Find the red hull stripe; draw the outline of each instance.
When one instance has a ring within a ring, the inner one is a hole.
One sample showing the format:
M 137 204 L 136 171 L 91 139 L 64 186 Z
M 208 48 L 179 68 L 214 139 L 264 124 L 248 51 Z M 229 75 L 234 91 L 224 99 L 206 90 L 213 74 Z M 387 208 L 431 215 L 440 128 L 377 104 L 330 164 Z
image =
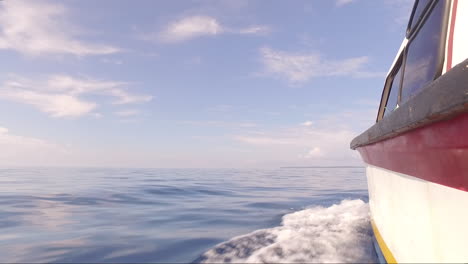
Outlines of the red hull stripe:
M 358 150 L 366 163 L 372 165 L 419 178 L 425 180 L 461 190 L 468 191 L 468 113 L 464 113 L 455 118 L 448 120 L 439 122 L 404 133 L 392 138 L 358 148 Z
M 453 46 L 454 34 L 456 18 L 457 10 L 458 0 L 453 0 L 452 15 L 450 24 L 449 37 L 447 51 L 447 64 L 446 71 L 449 71 L 452 67 L 452 62 Z

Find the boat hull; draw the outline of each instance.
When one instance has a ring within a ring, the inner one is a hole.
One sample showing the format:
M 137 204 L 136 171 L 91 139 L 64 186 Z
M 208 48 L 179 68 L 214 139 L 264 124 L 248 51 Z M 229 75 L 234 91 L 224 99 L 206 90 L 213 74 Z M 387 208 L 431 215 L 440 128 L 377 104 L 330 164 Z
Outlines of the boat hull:
M 453 263 L 466 262 L 468 258 L 468 211 L 465 207 L 468 203 L 468 193 L 460 190 L 375 166 L 368 165 L 366 170 L 369 189 L 369 200 L 374 232 L 380 248 L 387 262 L 391 263 L 396 262 L 407 263 L 405 262 L 432 263 L 449 262 Z
M 367 166 L 366 172 L 368 181 L 369 199 L 373 227 L 376 239 L 387 262 L 425 262 L 468 262 L 468 113 L 450 119 L 438 122 L 403 133 L 394 137 L 357 148 Z

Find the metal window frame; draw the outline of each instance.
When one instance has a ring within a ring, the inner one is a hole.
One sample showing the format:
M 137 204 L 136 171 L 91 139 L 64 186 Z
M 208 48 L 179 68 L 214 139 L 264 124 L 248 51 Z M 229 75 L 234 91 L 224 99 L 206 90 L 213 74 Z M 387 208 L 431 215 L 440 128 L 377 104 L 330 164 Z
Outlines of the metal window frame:
M 415 0 L 415 3 L 414 3 L 407 26 L 406 35 L 406 36 L 408 39 L 413 32 L 414 34 L 414 32 L 423 19 L 423 18 L 428 11 L 429 8 L 436 0 L 431 1 L 427 4 L 426 5 L 422 11 L 420 16 L 412 28 L 411 26 L 412 24 L 414 19 L 415 13 L 419 4 L 420 0 Z
M 404 52 L 405 53 L 404 60 L 404 70 L 406 67 L 406 61 L 408 52 L 410 52 L 412 42 L 418 37 L 419 33 L 426 23 L 435 7 L 441 1 L 445 4 L 443 12 L 442 21 L 442 29 L 440 33 L 439 43 L 437 52 L 436 69 L 435 73 L 432 79 L 432 81 L 440 77 L 443 71 L 443 67 L 445 60 L 446 39 L 448 30 L 451 0 L 433 0 L 430 4 L 427 5 L 421 18 L 416 25 L 411 31 L 409 35 L 408 42 L 405 47 Z M 404 71 L 403 74 L 403 80 L 400 87 L 400 94 L 401 96 L 404 83 Z M 407 98 L 399 98 L 399 102 L 400 104 L 402 99 L 405 99 L 405 103 L 411 96 Z M 414 15 L 414 11 L 412 15 Z
M 381 120 L 384 116 L 389 96 L 391 92 L 391 88 L 395 80 L 394 78 L 398 73 L 398 71 L 401 71 L 398 89 L 400 90 L 398 92 L 397 105 L 399 105 L 401 93 L 401 88 L 404 72 L 404 62 L 405 50 L 402 50 L 402 51 L 390 73 L 387 77 L 386 80 L 382 94 L 381 99 L 381 104 L 380 104 L 378 113 L 377 122 Z
M 393 78 L 397 72 L 395 69 L 399 66 L 402 71 L 401 76 L 397 104 L 400 105 L 403 98 L 401 96 L 403 87 L 407 56 L 408 51 L 413 41 L 418 35 L 418 34 L 432 13 L 433 9 L 437 5 L 439 1 L 443 1 L 445 2 L 443 18 L 442 19 L 442 28 L 438 52 L 437 57 L 438 56 L 435 76 L 433 77 L 433 81 L 442 75 L 445 58 L 446 40 L 448 32 L 449 19 L 452 0 L 433 0 L 426 6 L 418 21 L 413 28 L 410 28 L 411 23 L 414 18 L 415 11 L 420 0 L 416 0 L 411 13 L 410 19 L 408 24 L 406 37 L 408 41 L 402 50 L 397 61 L 391 71 L 391 73 L 387 76 L 381 97 L 381 101 L 378 112 L 376 122 L 378 122 L 383 119 L 386 105 L 388 100 L 389 90 L 393 82 Z M 401 65 L 399 62 L 401 59 Z

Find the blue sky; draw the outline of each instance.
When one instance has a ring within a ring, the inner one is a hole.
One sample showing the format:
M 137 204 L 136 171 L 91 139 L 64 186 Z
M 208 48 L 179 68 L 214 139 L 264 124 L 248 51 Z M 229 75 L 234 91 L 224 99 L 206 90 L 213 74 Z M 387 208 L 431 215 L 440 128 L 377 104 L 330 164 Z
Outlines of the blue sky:
M 0 3 L 0 128 L 0 166 L 88 166 L 111 167 L 268 167 L 360 164 L 357 153 L 349 150 L 349 140 L 374 123 L 385 75 L 401 43 L 412 4 L 412 0 L 362 0 L 254 1 L 236 0 L 222 1 L 196 0 L 176 1 L 130 0 L 70 1 L 36 0 L 5 0 Z

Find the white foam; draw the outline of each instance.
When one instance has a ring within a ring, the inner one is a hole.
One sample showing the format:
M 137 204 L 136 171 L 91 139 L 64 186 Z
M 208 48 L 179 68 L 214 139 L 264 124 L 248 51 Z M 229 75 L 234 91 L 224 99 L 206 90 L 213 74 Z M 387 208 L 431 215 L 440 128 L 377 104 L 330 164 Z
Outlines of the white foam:
M 258 230 L 247 235 L 239 236 L 218 245 L 204 253 L 198 260 L 207 263 L 233 262 L 256 263 L 261 263 L 328 262 L 338 263 L 347 262 L 357 263 L 370 262 L 378 262 L 372 243 L 372 232 L 370 224 L 368 204 L 360 200 L 344 200 L 340 203 L 327 208 L 317 207 L 296 212 L 284 216 L 280 226 L 268 229 Z

